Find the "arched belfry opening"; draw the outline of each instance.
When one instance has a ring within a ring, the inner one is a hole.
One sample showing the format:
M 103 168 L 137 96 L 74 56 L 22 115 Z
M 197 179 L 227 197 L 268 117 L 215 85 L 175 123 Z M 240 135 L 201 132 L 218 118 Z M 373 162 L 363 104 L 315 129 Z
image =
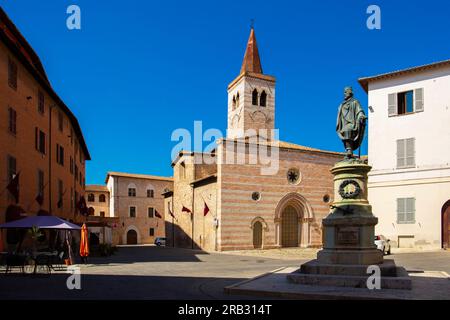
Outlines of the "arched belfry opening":
M 262 107 L 266 107 L 266 105 L 267 95 L 265 91 L 263 90 L 260 96 L 260 106 Z
M 252 105 L 258 105 L 258 92 L 256 88 L 252 91 Z

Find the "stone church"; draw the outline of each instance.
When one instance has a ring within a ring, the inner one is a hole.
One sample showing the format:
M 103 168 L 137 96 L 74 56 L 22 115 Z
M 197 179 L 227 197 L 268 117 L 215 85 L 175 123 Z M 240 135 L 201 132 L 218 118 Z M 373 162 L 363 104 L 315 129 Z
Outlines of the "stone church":
M 333 179 L 330 170 L 335 163 L 343 158 L 341 153 L 321 150 L 282 141 L 275 137 L 275 77 L 263 73 L 254 30 L 251 29 L 240 73 L 228 86 L 228 128 L 226 137 L 217 140 L 217 144 L 211 152 L 205 153 L 181 151 L 172 163 L 174 184 L 172 189 L 164 192 L 165 228 L 168 246 L 202 249 L 208 251 L 217 251 L 262 248 L 297 247 L 320 247 L 322 242 L 321 220 L 329 214 L 329 207 L 333 200 Z M 276 161 L 276 170 L 267 170 L 268 163 L 259 156 L 266 152 L 272 161 Z

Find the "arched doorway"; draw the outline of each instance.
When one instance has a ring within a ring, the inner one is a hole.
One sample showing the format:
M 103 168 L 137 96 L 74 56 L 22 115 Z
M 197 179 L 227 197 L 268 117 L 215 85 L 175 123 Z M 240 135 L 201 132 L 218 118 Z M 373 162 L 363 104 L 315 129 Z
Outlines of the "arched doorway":
M 262 248 L 262 224 L 260 221 L 256 221 L 253 226 L 253 245 L 255 249 L 259 249 Z
M 275 233 L 276 245 L 279 247 L 289 246 L 308 247 L 312 245 L 319 245 L 321 240 L 312 242 L 313 236 L 319 239 L 321 235 L 314 229 L 312 227 L 314 223 L 314 212 L 308 200 L 300 194 L 296 192 L 291 192 L 282 197 L 279 201 L 276 207 L 274 220 L 275 226 Z M 297 234 L 296 238 L 292 235 Z
M 289 205 L 284 208 L 281 217 L 281 243 L 282 247 L 295 247 L 299 246 L 299 215 L 296 209 L 293 206 Z
M 448 200 L 444 205 L 442 208 L 442 248 L 446 249 L 450 249 L 450 200 Z
M 130 245 L 136 245 L 137 243 L 137 232 L 135 230 L 131 229 L 127 232 L 127 244 Z

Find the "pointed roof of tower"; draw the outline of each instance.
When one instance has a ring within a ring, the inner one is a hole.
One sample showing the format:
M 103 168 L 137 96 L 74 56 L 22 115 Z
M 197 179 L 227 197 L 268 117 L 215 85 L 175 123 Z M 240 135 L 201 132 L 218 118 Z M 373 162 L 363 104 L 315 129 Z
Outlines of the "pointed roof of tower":
M 250 72 L 259 74 L 263 73 L 260 60 L 256 39 L 255 34 L 253 27 L 252 26 L 250 33 L 242 65 L 241 70 L 241 74 L 243 73 Z

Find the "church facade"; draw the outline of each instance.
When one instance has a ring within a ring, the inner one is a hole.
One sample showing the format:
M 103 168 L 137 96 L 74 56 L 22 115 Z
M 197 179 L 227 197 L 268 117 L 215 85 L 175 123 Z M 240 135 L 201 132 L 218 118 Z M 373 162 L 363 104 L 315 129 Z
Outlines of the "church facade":
M 275 77 L 263 73 L 254 31 L 252 28 L 249 38 L 240 74 L 228 85 L 228 125 L 227 136 L 217 141 L 216 147 L 210 153 L 180 152 L 172 164 L 174 181 L 173 189 L 164 192 L 165 224 L 167 246 L 201 249 L 211 251 L 289 247 L 319 247 L 322 243 L 322 219 L 329 214 L 329 207 L 333 200 L 333 177 L 330 172 L 333 165 L 343 157 L 342 153 L 321 150 L 277 140 L 275 126 Z

